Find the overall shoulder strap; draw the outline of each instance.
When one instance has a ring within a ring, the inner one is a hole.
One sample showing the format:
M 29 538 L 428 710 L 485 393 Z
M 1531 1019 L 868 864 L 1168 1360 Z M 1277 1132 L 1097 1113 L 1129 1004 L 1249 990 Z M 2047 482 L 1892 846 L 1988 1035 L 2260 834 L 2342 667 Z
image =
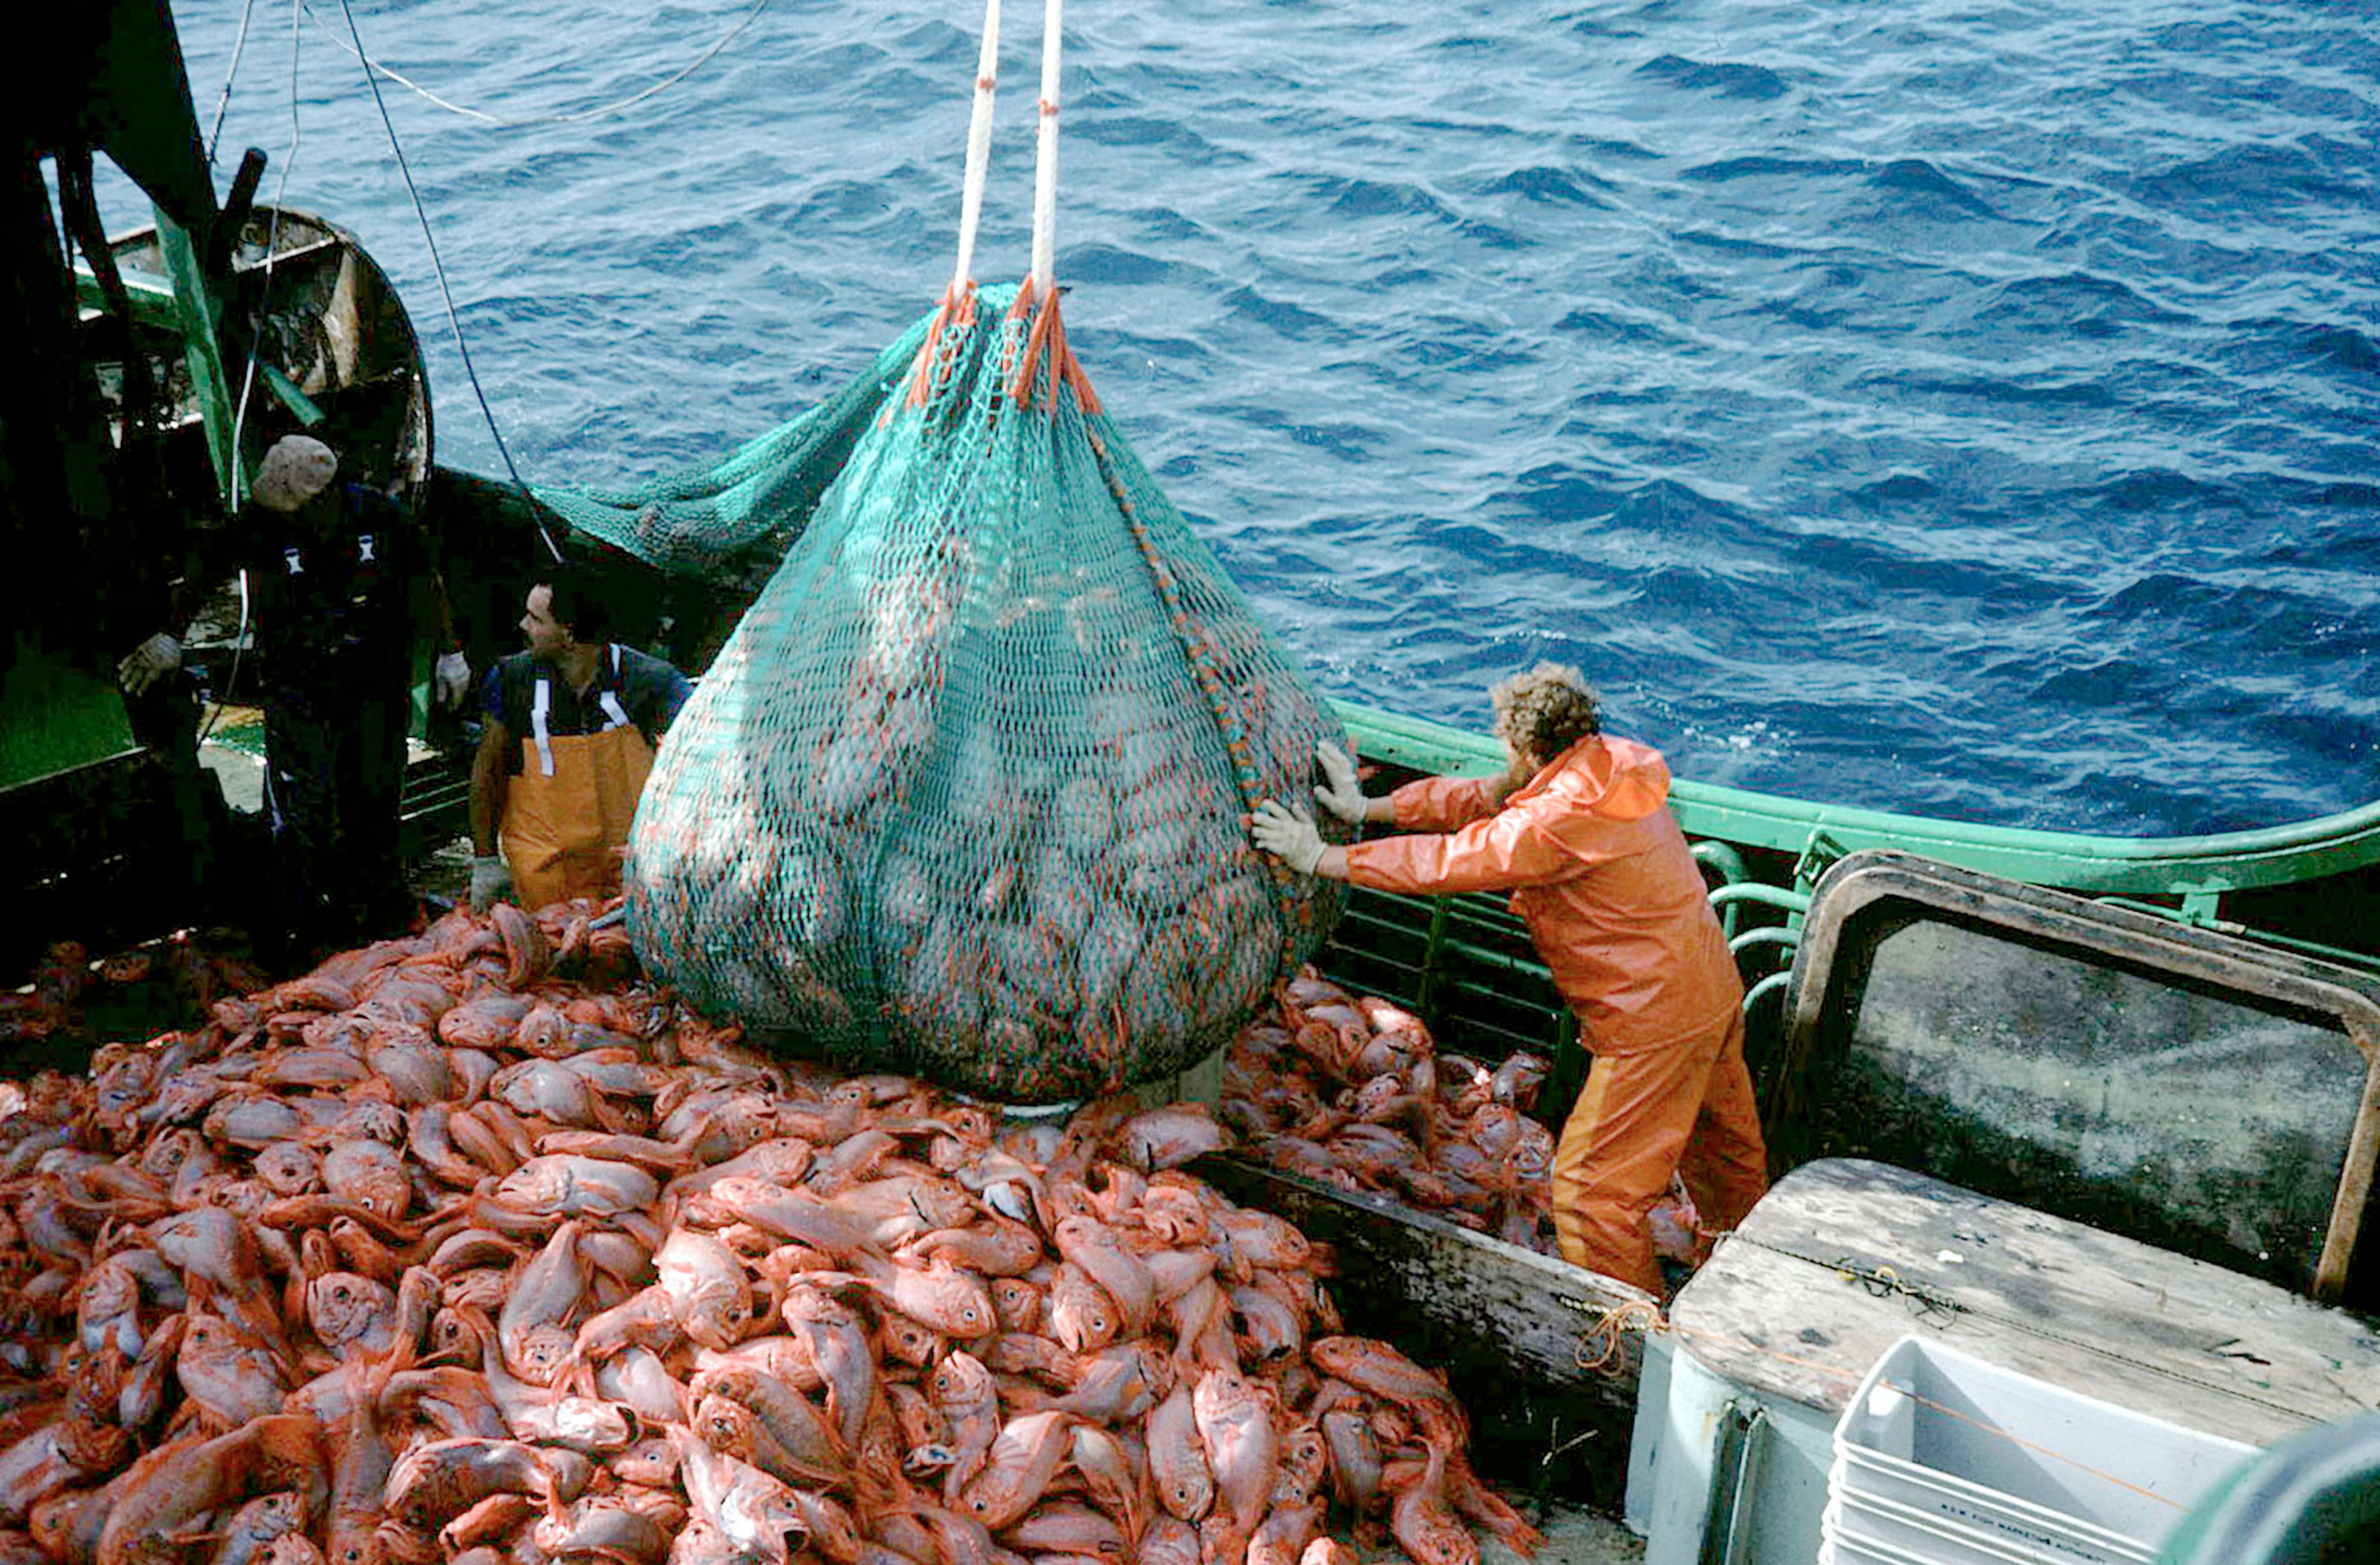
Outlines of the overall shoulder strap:
M 540 673 L 536 677 L 531 698 L 530 716 L 531 737 L 539 754 L 541 774 L 548 777 L 554 776 L 555 765 L 551 738 L 549 717 L 552 704 L 552 684 L 550 676 Z
M 623 672 L 622 650 L 618 643 L 609 643 L 606 649 L 611 677 L 600 692 L 598 702 L 606 716 L 605 730 L 626 726 L 631 722 L 621 697 Z

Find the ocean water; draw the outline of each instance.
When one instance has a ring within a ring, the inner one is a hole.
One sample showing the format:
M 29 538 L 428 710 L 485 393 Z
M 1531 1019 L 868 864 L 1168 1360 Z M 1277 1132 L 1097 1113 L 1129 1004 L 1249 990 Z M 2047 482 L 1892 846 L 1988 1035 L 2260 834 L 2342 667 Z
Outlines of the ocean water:
M 1683 777 L 1808 797 L 2016 825 L 2157 836 L 2279 825 L 2380 795 L 2380 12 L 2363 0 L 1676 0 L 1612 4 L 1078 0 L 1067 9 L 1056 242 L 1071 339 L 1097 387 L 1175 500 L 1325 691 L 1484 729 L 1488 683 L 1544 658 L 1580 664 L 1604 695 L 1610 726 L 1659 746 Z M 812 405 L 935 302 L 952 270 L 979 8 L 948 1 L 348 0 L 365 52 L 451 105 L 381 82 L 477 376 L 509 457 L 532 482 L 618 482 L 702 463 Z M 398 285 L 427 350 L 443 463 L 500 474 L 431 255 L 338 0 L 185 0 L 176 8 L 202 133 L 216 126 L 219 187 L 249 144 L 271 155 L 262 195 L 348 226 Z M 1011 2 L 979 278 L 1014 279 L 1028 267 L 1040 14 Z

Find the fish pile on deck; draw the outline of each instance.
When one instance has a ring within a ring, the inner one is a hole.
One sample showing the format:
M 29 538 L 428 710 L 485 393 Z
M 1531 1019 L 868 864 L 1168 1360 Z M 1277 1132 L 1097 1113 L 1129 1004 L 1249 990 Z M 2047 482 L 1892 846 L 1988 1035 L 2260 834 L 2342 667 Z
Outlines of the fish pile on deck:
M 625 940 L 580 904 L 447 916 L 420 935 L 346 952 L 279 987 L 218 1001 L 206 1026 L 99 1052 L 87 1077 L 45 1074 L 0 1092 L 0 1560 L 269 1565 L 435 1560 L 772 1565 L 1349 1565 L 1348 1537 L 1390 1535 L 1421 1565 L 1475 1561 L 1475 1522 L 1526 1550 L 1537 1536 L 1470 1471 L 1465 1414 L 1444 1383 L 1384 1343 L 1344 1335 L 1326 1289 L 1330 1256 L 1279 1218 L 1232 1206 L 1174 1165 L 1221 1139 L 1204 1111 L 1105 1099 L 1057 1122 L 1021 1126 L 904 1076 L 850 1077 L 758 1055 L 634 977 Z
M 1493 1067 L 1458 1053 L 1440 1053 L 1422 1020 L 1389 1001 L 1353 993 L 1307 969 L 1284 986 L 1276 1005 L 1239 1031 L 1226 1059 L 1220 1113 L 1251 1151 L 1274 1166 L 1348 1190 L 1388 1193 L 1422 1210 L 1546 1254 L 1555 1253 L 1548 1215 L 1554 1136 L 1531 1115 L 1548 1066 L 1542 1057 L 1518 1050 Z
M 1282 988 L 1275 1004 L 1240 1030 L 1226 1057 L 1220 1113 L 1245 1149 L 1276 1167 L 1348 1191 L 1390 1195 L 1418 1209 L 1542 1254 L 1560 1254 L 1550 1219 L 1550 1173 L 1556 1141 L 1535 1113 L 1548 1063 L 1535 1053 L 1517 1049 L 1493 1067 L 1465 1055 L 1439 1052 L 1426 1025 L 1410 1012 L 1381 998 L 1354 994 L 1308 967 Z M 1676 1177 L 1647 1216 L 1657 1256 L 1693 1268 L 1707 1258 L 1710 1244 L 1682 1180 Z

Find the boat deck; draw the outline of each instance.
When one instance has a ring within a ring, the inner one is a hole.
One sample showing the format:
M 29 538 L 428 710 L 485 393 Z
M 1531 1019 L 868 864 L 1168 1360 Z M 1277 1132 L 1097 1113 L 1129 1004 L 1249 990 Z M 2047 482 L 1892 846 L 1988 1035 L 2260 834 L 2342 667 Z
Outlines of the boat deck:
M 1640 1565 L 1645 1555 L 1645 1542 L 1633 1536 L 1618 1522 L 1592 1509 L 1557 1506 L 1536 1523 L 1546 1536 L 1546 1544 L 1534 1556 L 1534 1565 Z M 1482 1540 L 1482 1565 L 1524 1565 L 1520 1556 L 1491 1538 Z M 1366 1565 L 1402 1565 L 1405 1557 L 1399 1551 L 1388 1550 L 1367 1555 Z

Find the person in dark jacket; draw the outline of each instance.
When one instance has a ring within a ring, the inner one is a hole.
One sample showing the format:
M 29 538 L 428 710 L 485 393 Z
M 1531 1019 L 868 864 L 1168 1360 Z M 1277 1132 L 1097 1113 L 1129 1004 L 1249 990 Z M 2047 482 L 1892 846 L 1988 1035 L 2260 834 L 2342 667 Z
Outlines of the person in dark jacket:
M 1592 693 L 1575 670 L 1547 664 L 1500 684 L 1490 693 L 1509 770 L 1492 778 L 1424 778 L 1377 799 L 1363 795 L 1349 758 L 1324 745 L 1318 801 L 1351 824 L 1391 824 L 1405 834 L 1340 847 L 1326 846 L 1313 821 L 1268 799 L 1255 813 L 1254 842 L 1301 871 L 1404 894 L 1508 891 L 1594 1057 L 1587 1079 L 1560 1136 L 1552 1174 L 1552 1216 L 1563 1257 L 1658 1295 L 1664 1291 L 1647 1219 L 1676 1172 L 1712 1228 L 1731 1230 L 1767 1189 L 1767 1152 L 1743 1050 L 1742 984 L 1689 846 L 1666 806 L 1670 778 L 1664 759 L 1646 745 L 1602 734 Z
M 273 846 L 272 910 L 258 937 L 268 961 L 298 964 L 404 928 L 419 911 L 405 883 L 398 836 L 413 662 L 421 620 L 430 620 L 442 649 L 433 673 L 442 698 L 458 702 L 468 687 L 468 670 L 448 622 L 444 595 L 421 525 L 407 507 L 377 489 L 338 480 L 339 458 L 328 445 L 307 435 L 276 440 L 260 462 L 249 500 L 233 524 L 203 547 L 190 582 L 210 587 L 235 567 L 247 575 L 266 744 L 265 802 Z M 125 659 L 117 671 L 128 692 L 138 693 L 180 666 L 176 635 L 160 631 Z
M 533 909 L 565 899 L 616 895 L 628 829 L 662 734 L 692 692 L 687 678 L 666 661 L 609 640 L 610 613 L 590 573 L 576 563 L 562 563 L 537 576 L 527 593 L 521 626 L 528 649 L 502 660 L 486 675 L 482 695 L 484 727 L 473 770 L 470 819 L 474 848 L 471 903 L 482 911 L 509 889 L 521 905 Z

